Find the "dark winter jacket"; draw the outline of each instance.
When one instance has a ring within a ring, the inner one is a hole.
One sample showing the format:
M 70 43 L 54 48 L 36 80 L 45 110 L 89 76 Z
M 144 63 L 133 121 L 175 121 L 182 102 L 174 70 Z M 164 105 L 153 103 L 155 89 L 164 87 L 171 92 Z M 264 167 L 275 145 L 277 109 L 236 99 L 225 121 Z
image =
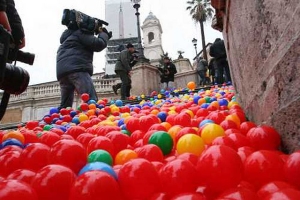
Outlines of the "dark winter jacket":
M 10 26 L 12 30 L 12 35 L 16 43 L 20 42 L 24 37 L 24 31 L 20 17 L 15 7 L 15 5 L 14 0 L 0 0 L 0 11 L 5 11 L 7 15 Z
M 197 66 L 196 70 L 199 71 L 207 71 L 208 66 L 208 62 L 206 60 L 202 59 L 200 59 L 197 64 Z
M 210 56 L 215 58 L 217 62 L 219 60 L 225 59 L 227 58 L 226 51 L 225 47 L 224 42 L 223 40 L 217 40 L 211 45 L 210 49 L 209 54 L 210 52 Z
M 58 50 L 56 59 L 57 61 L 56 69 L 57 75 L 57 79 L 59 80 L 63 77 L 72 73 L 77 72 L 88 72 L 92 77 L 93 71 L 93 56 L 94 52 L 99 52 L 106 48 L 108 39 L 108 35 L 103 32 L 96 37 L 92 34 L 84 32 L 80 30 L 72 30 L 67 29 L 63 33 L 60 39 L 61 44 Z
M 131 62 L 133 59 L 132 53 L 127 49 L 125 50 L 124 50 L 120 53 L 116 63 L 115 66 L 115 72 L 117 73 L 119 71 L 124 71 L 128 73 L 129 72 L 132 70 Z
M 176 66 L 171 62 L 170 63 L 164 64 L 163 70 L 166 72 L 168 72 L 166 76 L 166 81 L 163 82 L 174 82 L 174 77 L 177 72 Z

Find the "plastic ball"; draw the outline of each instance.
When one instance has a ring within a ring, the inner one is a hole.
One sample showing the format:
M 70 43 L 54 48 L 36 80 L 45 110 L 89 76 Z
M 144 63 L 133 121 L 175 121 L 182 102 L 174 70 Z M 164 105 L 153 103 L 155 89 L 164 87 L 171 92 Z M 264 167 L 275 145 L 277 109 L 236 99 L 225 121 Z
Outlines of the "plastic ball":
M 87 102 L 88 101 L 90 97 L 89 98 L 89 94 L 85 93 L 84 92 L 81 96 L 81 100 L 85 102 Z
M 50 109 L 49 114 L 51 115 L 55 113 L 59 113 L 59 112 L 58 108 L 54 107 L 53 107 L 51 108 Z
M 280 181 L 272 181 L 274 182 L 270 182 L 264 185 L 259 189 L 257 193 L 260 199 L 264 199 L 270 195 L 281 190 L 289 188 L 295 189 L 295 187 L 291 185 L 286 182 Z
M 197 135 L 193 134 L 187 134 L 183 136 L 178 140 L 176 148 L 179 155 L 185 153 L 191 153 L 195 155 L 200 156 L 204 149 L 205 149 L 205 145 L 203 139 Z
M 205 143 L 209 145 L 212 144 L 213 140 L 218 137 L 226 135 L 224 130 L 220 125 L 216 124 L 207 124 L 207 126 L 206 124 L 202 130 L 201 135 L 201 136 Z
M 23 144 L 24 144 L 25 139 L 23 135 L 24 134 L 22 134 L 18 131 L 11 131 L 7 132 L 7 133 L 3 135 L 2 140 L 2 142 L 6 141 L 8 139 L 15 139 L 19 141 Z
M 22 148 L 24 147 L 22 143 L 22 142 L 19 141 L 19 140 L 12 138 L 8 139 L 7 139 L 3 142 L 2 143 L 2 148 L 6 147 L 7 146 L 13 145 L 18 146 Z
M 171 153 L 173 146 L 173 140 L 171 136 L 166 132 L 162 131 L 157 131 L 159 132 L 155 132 L 149 139 L 148 143 L 150 144 L 154 144 L 158 146 L 162 151 L 164 155 L 169 155 L 167 154 Z
M 14 171 L 7 177 L 7 180 L 16 180 L 24 182 L 30 185 L 32 181 L 36 174 L 36 172 L 30 170 L 24 169 L 18 169 Z
M 77 178 L 71 189 L 70 193 L 70 197 L 69 200 L 93 200 L 101 198 L 103 200 L 121 200 L 122 198 L 120 191 L 120 189 L 117 181 L 112 176 L 107 173 L 103 171 L 88 171 Z
M 284 169 L 283 171 L 287 181 L 288 181 L 288 183 L 295 185 L 299 190 L 300 188 L 300 183 L 299 179 L 300 175 L 300 151 L 298 151 L 289 155 L 289 156 L 286 161 L 284 165 Z
M 54 164 L 58 164 L 66 166 L 73 170 L 76 174 L 77 174 L 86 163 L 86 152 L 83 146 L 78 142 L 74 140 L 60 140 L 53 145 L 50 150 L 50 162 Z
M 152 163 L 144 159 L 138 158 L 140 159 L 135 159 L 128 162 L 122 166 L 119 172 L 118 178 L 120 186 L 125 198 L 130 199 L 146 199 L 150 198 L 154 194 L 160 192 L 161 189 L 160 180 L 158 173 L 154 167 Z
M 195 191 L 198 185 L 198 180 L 197 176 L 194 175 L 198 173 L 197 172 L 195 166 L 191 163 L 185 160 L 178 159 L 168 163 L 164 166 L 162 168 L 160 171 L 160 175 L 162 183 L 163 191 L 165 191 L 168 195 L 172 196 L 183 193 Z
M 36 192 L 27 184 L 21 181 L 15 180 L 2 180 L 4 181 L 0 181 L 0 199 L 3 200 L 38 200 L 38 198 Z
M 54 200 L 52 199 L 61 200 L 69 199 L 69 196 L 70 190 L 72 186 L 76 179 L 76 176 L 72 170 L 64 166 L 60 165 L 48 165 L 38 171 L 36 175 L 33 179 L 31 184 L 33 189 L 37 192 L 38 196 L 39 199 L 48 200 Z
M 191 81 L 192 82 L 188 82 L 187 87 L 188 89 L 193 90 L 196 88 L 196 83 Z
M 95 171 L 95 170 L 99 171 L 103 171 L 109 174 L 114 178 L 117 179 L 117 176 L 115 172 L 111 166 L 105 163 L 101 162 L 92 162 L 94 163 L 89 163 L 84 166 L 80 171 L 78 174 L 78 176 L 79 176 L 89 171 Z
M 200 181 L 202 185 L 206 185 L 209 190 L 214 191 L 215 194 L 220 193 L 228 189 L 235 187 L 239 184 L 242 179 L 242 174 L 243 166 L 240 158 L 236 152 L 232 149 L 226 146 L 219 145 L 215 145 L 210 147 L 201 155 L 197 165 L 197 169 Z
M 107 151 L 103 150 L 96 150 L 92 152 L 88 155 L 88 162 L 90 163 L 97 162 L 101 162 L 105 163 L 109 165 L 112 165 L 113 163 L 113 159 L 112 157 Z
M 157 146 L 153 144 L 147 144 L 135 150 L 137 153 L 139 158 L 143 158 L 148 160 L 149 161 L 155 161 L 162 162 L 164 158 L 163 154 L 160 148 Z
M 138 154 L 134 151 L 129 149 L 123 149 L 125 150 L 121 150 L 115 157 L 115 159 L 114 163 L 117 165 L 122 165 L 133 159 L 134 159 L 138 158 Z
M 6 152 L 6 153 L 0 156 L 0 176 L 6 177 L 7 176 L 12 172 L 20 168 L 20 152 L 16 151 L 9 151 L 11 152 Z

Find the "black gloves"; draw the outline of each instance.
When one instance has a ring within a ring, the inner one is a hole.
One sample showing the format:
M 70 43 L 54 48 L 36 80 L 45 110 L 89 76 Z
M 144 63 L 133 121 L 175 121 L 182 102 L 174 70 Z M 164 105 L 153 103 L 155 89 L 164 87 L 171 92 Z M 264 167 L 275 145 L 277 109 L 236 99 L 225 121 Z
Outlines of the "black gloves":
M 101 33 L 102 32 L 106 33 L 108 35 L 108 39 L 110 39 L 112 36 L 112 32 L 111 31 L 109 32 L 108 33 L 107 29 L 102 27 L 103 28 L 99 28 L 99 32 Z

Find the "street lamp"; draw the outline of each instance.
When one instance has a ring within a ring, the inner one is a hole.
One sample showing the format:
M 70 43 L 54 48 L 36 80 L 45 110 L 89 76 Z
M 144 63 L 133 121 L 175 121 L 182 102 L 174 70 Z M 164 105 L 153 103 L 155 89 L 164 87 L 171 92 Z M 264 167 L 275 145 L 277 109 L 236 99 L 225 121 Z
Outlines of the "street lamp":
M 197 58 L 197 39 L 195 38 L 193 38 L 192 42 L 195 48 L 196 56 Z
M 144 50 L 142 44 L 141 36 L 140 23 L 140 15 L 139 11 L 140 5 L 141 0 L 131 0 L 133 4 L 133 6 L 136 10 L 135 16 L 136 14 L 137 18 L 137 23 L 138 39 L 138 49 L 139 53 L 138 58 L 138 62 L 142 63 L 144 62 L 148 63 L 150 61 L 146 58 L 145 58 L 144 54 Z

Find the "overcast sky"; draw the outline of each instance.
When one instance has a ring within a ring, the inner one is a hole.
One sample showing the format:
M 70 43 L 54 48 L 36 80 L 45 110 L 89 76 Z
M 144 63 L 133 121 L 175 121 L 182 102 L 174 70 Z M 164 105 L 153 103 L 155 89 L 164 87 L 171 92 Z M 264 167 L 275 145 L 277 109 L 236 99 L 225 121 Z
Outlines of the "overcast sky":
M 59 46 L 59 37 L 66 27 L 61 24 L 62 13 L 64 8 L 72 9 L 76 9 L 85 13 L 91 16 L 103 19 L 105 18 L 105 0 L 15 0 L 17 9 L 22 19 L 26 37 L 26 47 L 22 50 L 36 54 L 35 62 L 33 66 L 25 65 L 21 63 L 16 63 L 20 66 L 24 67 L 31 75 L 30 85 L 35 84 L 52 81 L 56 81 L 56 53 Z M 163 31 L 162 39 L 164 52 L 168 52 L 172 59 L 178 58 L 177 50 L 185 51 L 183 56 L 192 60 L 195 55 L 195 50 L 191 41 L 195 37 L 198 41 L 198 53 L 201 48 L 201 39 L 199 27 L 191 18 L 186 8 L 187 7 L 186 0 L 141 0 L 141 23 L 146 18 L 150 11 L 160 20 Z M 213 42 L 218 37 L 222 38 L 222 34 L 210 27 L 211 22 L 207 22 L 205 26 L 206 42 Z M 94 54 L 94 62 L 95 68 L 94 72 L 101 72 L 105 65 L 105 51 Z

